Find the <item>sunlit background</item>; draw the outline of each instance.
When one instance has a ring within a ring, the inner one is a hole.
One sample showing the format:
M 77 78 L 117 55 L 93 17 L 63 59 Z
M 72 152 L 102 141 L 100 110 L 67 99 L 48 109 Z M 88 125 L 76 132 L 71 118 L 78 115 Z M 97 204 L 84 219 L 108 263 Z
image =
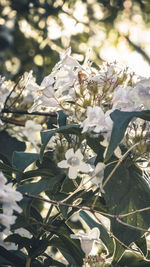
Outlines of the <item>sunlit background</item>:
M 12 0 L 0 0 L 0 73 L 10 79 L 16 80 L 23 73 L 32 69 L 40 82 L 43 77 L 49 74 L 59 57 L 59 52 L 63 51 L 70 46 L 72 47 L 72 54 L 82 63 L 86 51 L 91 47 L 91 60 L 100 65 L 103 60 L 110 61 L 116 60 L 129 66 L 138 74 L 146 77 L 150 77 L 150 1 L 146 0 L 127 0 L 123 1 L 111 0 L 95 1 L 97 0 L 77 1 L 66 1 L 58 0 L 54 1 L 46 0 Z

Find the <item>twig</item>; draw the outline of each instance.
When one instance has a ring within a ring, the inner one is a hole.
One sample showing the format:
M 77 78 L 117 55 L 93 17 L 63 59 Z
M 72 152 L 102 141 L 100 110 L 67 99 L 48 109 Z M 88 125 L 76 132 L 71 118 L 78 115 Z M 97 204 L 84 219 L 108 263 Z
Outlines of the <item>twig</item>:
M 15 90 L 18 84 L 19 83 L 16 83 L 13 88 L 10 92 L 6 98 L 4 105 L 4 109 L 7 105 L 7 103 L 11 95 Z
M 31 112 L 31 113 L 25 110 L 13 110 L 5 108 L 1 110 L 1 113 L 13 114 L 28 115 L 34 116 L 32 115 L 44 116 L 57 117 L 57 114 L 54 112 L 49 113 L 47 112 Z
M 26 267 L 30 267 L 31 259 L 28 255 L 26 262 Z
M 146 229 L 140 227 L 134 226 L 124 222 L 123 221 L 118 218 L 120 217 L 116 217 L 116 220 L 120 223 L 128 227 L 133 229 L 142 231 L 150 233 L 150 231 Z
M 25 89 L 25 85 L 23 88 L 22 86 L 20 93 L 18 95 L 8 108 L 9 109 L 15 104 L 21 95 L 24 89 Z
M 65 202 L 59 201 L 49 200 L 42 197 L 37 196 L 26 193 L 24 194 L 23 195 L 23 196 L 28 198 L 40 200 L 46 202 L 57 206 L 62 205 L 60 206 L 65 206 L 73 208 L 80 210 L 80 209 L 88 211 L 95 212 L 108 217 L 115 218 L 116 218 L 116 215 L 114 215 L 103 212 L 92 209 L 91 208 L 87 206 L 74 205 L 67 203 L 63 203 Z
M 103 189 L 110 179 L 116 170 L 122 162 L 124 159 L 133 148 L 139 144 L 139 142 L 133 145 L 133 146 L 128 149 L 128 151 L 126 151 L 126 153 L 121 157 L 116 165 L 106 179 L 102 185 L 101 190 L 103 190 Z
M 131 225 L 120 220 L 120 218 L 126 217 L 133 214 L 140 212 L 143 212 L 147 210 L 150 210 L 150 207 L 145 208 L 138 210 L 125 214 L 119 215 L 115 215 L 100 211 L 90 208 L 92 207 L 85 206 L 75 205 L 67 203 L 60 201 L 49 200 L 39 196 L 33 195 L 26 193 L 22 195 L 28 198 L 40 200 L 57 206 L 62 205 L 60 206 L 65 206 L 77 209 L 80 210 L 78 209 L 89 211 L 96 216 L 95 213 L 97 213 L 107 217 L 113 218 L 117 220 L 120 223 L 129 227 L 142 231 L 146 232 L 150 232 L 146 229 L 134 226 Z
M 131 215 L 142 212 L 149 210 L 150 210 L 150 207 L 145 207 L 147 208 L 143 208 L 129 213 L 123 214 L 118 216 L 119 218 L 123 218 L 128 216 Z
M 1 118 L 0 118 L 3 122 L 13 124 L 17 126 L 21 126 L 24 127 L 25 125 L 25 121 L 20 121 L 13 119 L 9 118 L 5 118 L 3 117 Z

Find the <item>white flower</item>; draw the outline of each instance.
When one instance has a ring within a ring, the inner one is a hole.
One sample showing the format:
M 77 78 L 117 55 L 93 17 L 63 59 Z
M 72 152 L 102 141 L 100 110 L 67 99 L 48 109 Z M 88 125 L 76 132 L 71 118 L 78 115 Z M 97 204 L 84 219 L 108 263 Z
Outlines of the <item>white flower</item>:
M 87 117 L 83 122 L 81 126 L 82 127 L 83 127 L 82 133 L 86 132 L 90 127 L 95 133 L 106 132 L 112 128 L 112 121 L 110 117 L 106 111 L 105 115 L 103 111 L 100 107 L 97 106 L 93 107 L 89 106 L 87 109 Z
M 6 232 L 10 229 L 10 225 L 14 224 L 16 219 L 16 216 L 3 214 L 0 214 L 0 223 L 6 227 Z
M 83 156 L 79 148 L 74 154 L 74 152 L 73 148 L 70 149 L 66 151 L 65 156 L 66 160 L 63 160 L 56 165 L 61 168 L 69 168 L 68 177 L 71 179 L 75 179 L 77 176 L 79 171 L 86 173 L 90 171 L 90 169 L 89 165 L 83 162 Z
M 13 210 L 14 210 L 20 213 L 22 210 L 16 202 L 16 201 L 20 201 L 22 198 L 22 194 L 19 192 L 13 189 L 12 184 L 13 183 L 6 184 L 7 180 L 1 172 L 0 175 L 0 202 L 2 203 L 2 207 L 3 213 L 0 214 L 0 223 L 4 225 L 5 227 L 9 229 L 11 224 L 12 224 L 15 222 L 16 216 L 13 216 Z
M 54 81 L 54 77 L 51 73 L 50 75 L 46 76 L 43 80 L 41 84 L 37 93 L 38 93 L 38 96 L 34 99 L 34 103 L 32 107 L 27 111 L 32 112 L 39 109 L 41 107 L 46 107 L 55 108 L 57 110 L 59 106 L 58 100 L 56 96 L 55 97 L 55 92 L 53 86 L 55 79 Z
M 28 138 L 28 140 L 34 144 L 34 143 L 39 141 L 40 137 L 39 135 L 38 137 L 39 132 L 42 130 L 42 126 L 40 124 L 36 124 L 33 120 L 27 120 L 25 124 L 25 126 L 23 130 L 22 131 L 23 135 Z
M 2 77 L 0 74 L 0 113 L 1 111 L 4 107 L 5 102 L 7 97 L 12 90 L 14 86 L 14 82 L 10 81 L 11 80 L 7 81 L 6 82 L 5 77 Z M 12 92 L 11 97 L 12 98 L 16 97 L 16 93 L 14 92 Z M 3 125 L 3 123 L 0 119 L 0 125 Z
M 122 111 L 134 111 L 138 109 L 139 105 L 139 103 L 137 103 L 136 98 L 137 93 L 136 90 L 133 89 L 133 87 L 127 86 L 128 87 L 123 87 L 119 86 L 114 92 L 112 101 L 113 105 L 113 110 L 118 109 Z
M 93 228 L 89 234 L 87 234 L 80 232 L 77 234 L 72 234 L 69 236 L 73 239 L 79 239 L 81 243 L 81 247 L 84 252 L 87 258 L 90 253 L 93 247 L 94 242 L 100 242 L 99 235 L 100 237 L 100 232 L 98 228 L 94 227 L 96 228 Z
M 102 188 L 102 184 L 104 175 L 105 164 L 101 162 L 98 162 L 96 166 L 95 167 L 94 172 L 93 170 L 93 175 L 91 175 L 95 178 L 92 179 L 92 182 L 98 186 L 100 186 L 100 190 Z
M 143 80 L 139 82 L 135 85 L 135 91 L 137 92 L 136 97 L 137 104 L 141 105 L 141 103 L 144 107 L 144 109 L 146 109 L 150 110 L 150 79 L 146 79 L 144 80 Z

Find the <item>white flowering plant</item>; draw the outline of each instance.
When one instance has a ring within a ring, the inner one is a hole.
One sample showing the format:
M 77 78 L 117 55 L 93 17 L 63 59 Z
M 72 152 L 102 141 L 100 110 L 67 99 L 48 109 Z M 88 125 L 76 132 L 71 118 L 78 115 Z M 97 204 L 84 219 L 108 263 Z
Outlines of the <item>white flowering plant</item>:
M 111 63 L 105 63 L 100 66 L 93 67 L 87 56 L 82 65 L 71 56 L 70 47 L 65 53 L 60 55 L 60 60 L 55 66 L 50 74 L 44 78 L 41 84 L 37 84 L 32 72 L 26 73 L 16 84 L 1 77 L 0 117 L 1 121 L 0 141 L 0 168 L 1 172 L 0 181 L 0 197 L 1 205 L 0 216 L 1 232 L 0 263 L 5 266 L 24 266 L 28 267 L 53 266 L 81 266 L 85 264 L 100 264 L 95 266 L 115 266 L 125 261 L 125 254 L 130 253 L 144 264 L 149 264 L 149 249 L 147 245 L 150 223 L 150 98 L 150 80 L 138 76 L 126 67 L 122 66 L 115 62 Z M 91 258 L 94 241 L 98 243 L 96 247 L 97 254 Z M 19 232 L 20 228 L 29 232 L 28 238 Z M 8 243 L 16 245 L 14 249 L 5 248 Z

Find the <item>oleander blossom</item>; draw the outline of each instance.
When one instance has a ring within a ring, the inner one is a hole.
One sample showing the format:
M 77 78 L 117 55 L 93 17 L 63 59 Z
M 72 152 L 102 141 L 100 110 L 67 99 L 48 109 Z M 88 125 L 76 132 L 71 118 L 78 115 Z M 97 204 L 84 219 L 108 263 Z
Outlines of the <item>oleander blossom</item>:
M 22 194 L 14 189 L 13 190 L 13 185 L 12 183 L 6 184 L 7 180 L 1 172 L 0 174 L 0 201 L 2 205 L 2 209 L 3 213 L 0 213 L 0 223 L 6 227 L 9 231 L 11 223 L 12 224 L 14 224 L 16 218 L 17 217 L 13 215 L 13 211 L 17 211 L 18 213 L 22 212 L 22 210 L 16 202 L 20 201 L 22 198 Z
M 99 240 L 100 234 L 100 233 L 99 229 L 95 227 L 96 228 L 94 228 L 87 234 L 80 232 L 79 232 L 76 234 L 72 234 L 69 236 L 73 239 L 79 239 L 81 244 L 81 247 L 84 252 L 87 258 L 90 253 L 93 247 L 94 242 L 99 242 L 100 244 L 100 238 Z
M 84 162 L 83 161 L 83 156 L 80 149 L 78 149 L 74 154 L 74 152 L 73 148 L 70 149 L 66 151 L 65 156 L 66 160 L 63 160 L 56 165 L 61 168 L 69 168 L 68 175 L 69 178 L 72 179 L 76 179 L 77 176 L 80 171 L 84 173 L 88 173 L 90 170 L 90 166 Z

